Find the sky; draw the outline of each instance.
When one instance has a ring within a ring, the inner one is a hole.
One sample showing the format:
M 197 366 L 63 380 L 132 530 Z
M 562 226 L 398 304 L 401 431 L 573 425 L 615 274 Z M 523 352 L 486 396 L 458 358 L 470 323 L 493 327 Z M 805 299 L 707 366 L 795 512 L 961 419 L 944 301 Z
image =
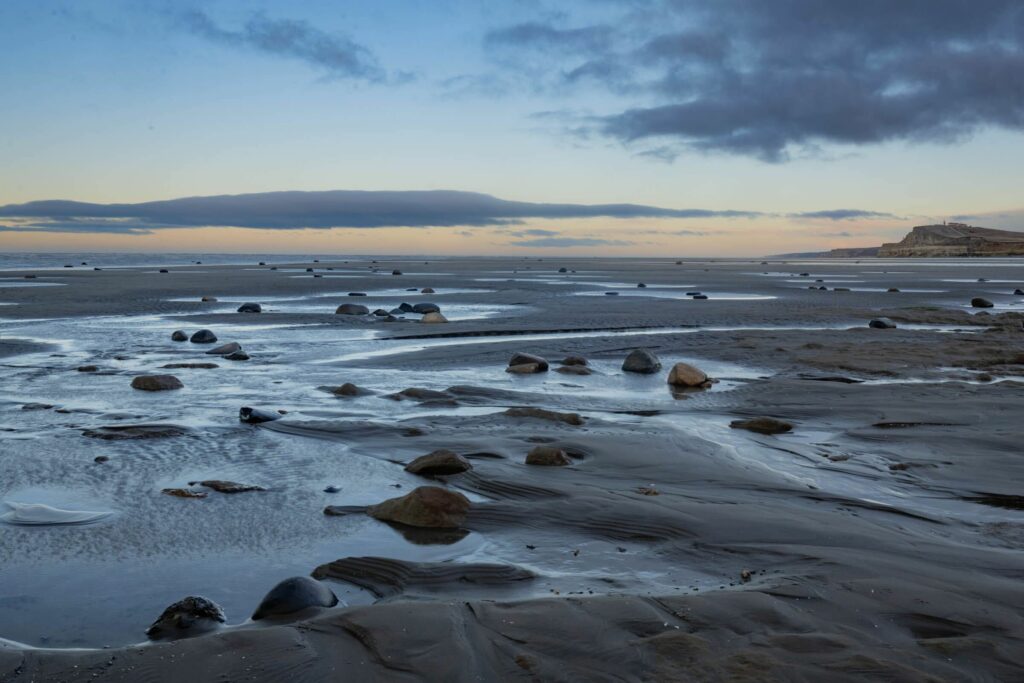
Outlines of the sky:
M 180 0 L 3 0 L 0 10 L 0 247 L 7 251 L 154 251 L 499 255 L 750 256 L 895 242 L 913 226 L 954 219 L 991 228 L 1024 229 L 1024 3 L 1019 0 L 560 0 L 188 1 Z

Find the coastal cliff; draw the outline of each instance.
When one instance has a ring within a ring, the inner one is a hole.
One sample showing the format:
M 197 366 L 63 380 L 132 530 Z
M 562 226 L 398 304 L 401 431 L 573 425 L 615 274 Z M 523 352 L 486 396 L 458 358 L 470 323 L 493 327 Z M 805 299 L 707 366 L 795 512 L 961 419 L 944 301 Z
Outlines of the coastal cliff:
M 878 251 L 878 257 L 958 257 L 981 256 L 1015 256 L 1024 255 L 1024 233 L 976 227 L 957 223 L 950 224 L 917 226 L 900 242 L 883 244 Z

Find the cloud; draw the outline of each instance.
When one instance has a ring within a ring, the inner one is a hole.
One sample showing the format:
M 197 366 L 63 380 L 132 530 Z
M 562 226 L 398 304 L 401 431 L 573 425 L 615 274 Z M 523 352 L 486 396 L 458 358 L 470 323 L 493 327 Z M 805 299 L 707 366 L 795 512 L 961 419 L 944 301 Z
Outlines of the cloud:
M 524 247 L 563 248 L 587 246 L 626 246 L 633 245 L 635 242 L 620 240 L 613 240 L 593 238 L 551 237 L 511 242 L 507 243 L 511 246 Z
M 791 217 L 805 219 L 824 219 L 836 221 L 842 220 L 861 219 L 874 219 L 878 218 L 891 219 L 899 218 L 891 213 L 854 209 L 835 209 L 833 210 L 827 210 L 797 213 L 790 214 Z
M 217 226 L 286 230 L 343 228 L 515 226 L 528 219 L 613 218 L 617 219 L 658 218 L 756 217 L 758 212 L 729 210 L 675 209 L 633 204 L 602 204 L 538 203 L 510 201 L 479 193 L 452 191 L 336 191 L 315 192 L 277 192 L 185 198 L 132 204 L 99 204 L 61 200 L 46 200 L 0 207 L 0 219 L 8 226 L 51 232 L 100 232 L 134 234 L 160 229 Z M 549 236 L 548 231 L 539 228 L 523 231 L 527 236 Z
M 346 37 L 327 33 L 304 21 L 283 19 L 271 19 L 262 14 L 255 14 L 238 30 L 223 29 L 201 10 L 194 9 L 180 13 L 181 24 L 191 33 L 218 44 L 248 48 L 269 54 L 301 60 L 326 72 L 329 77 L 374 82 L 382 82 L 388 79 L 388 75 L 368 48 Z M 409 77 L 400 75 L 397 81 Z
M 669 150 L 753 156 L 768 162 L 781 162 L 823 145 L 870 146 L 891 141 L 954 143 L 988 127 L 1024 131 L 1024 4 L 1017 0 L 927 0 L 840 2 L 813 0 L 715 0 L 653 0 L 646 4 L 620 0 L 620 21 L 573 25 L 571 17 L 521 24 L 487 34 L 483 45 L 499 56 L 514 46 L 517 59 L 501 62 L 511 72 L 523 65 L 535 80 L 567 94 L 583 80 L 611 94 L 612 109 L 592 122 L 593 133 L 630 145 L 642 145 L 653 158 L 664 160 Z

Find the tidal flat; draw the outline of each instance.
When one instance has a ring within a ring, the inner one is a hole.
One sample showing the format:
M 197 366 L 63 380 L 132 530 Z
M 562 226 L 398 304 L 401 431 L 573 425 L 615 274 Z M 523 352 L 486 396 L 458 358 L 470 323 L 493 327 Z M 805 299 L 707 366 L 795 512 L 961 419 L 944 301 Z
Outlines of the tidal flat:
M 219 680 L 244 674 L 258 680 L 762 680 L 1020 680 L 1024 643 L 1024 458 L 1020 445 L 1024 390 L 1024 278 L 1022 259 L 713 260 L 347 257 L 297 261 L 266 255 L 251 263 L 154 266 L 104 266 L 92 254 L 88 266 L 6 269 L 0 283 L 0 680 Z M 146 631 L 167 607 L 188 596 L 204 597 L 223 611 L 206 632 L 148 643 Z M 314 590 L 309 604 L 252 620 L 265 595 L 286 578 L 311 576 L 338 599 L 335 605 Z M 445 522 L 406 501 L 400 513 L 379 504 L 425 488 L 447 492 Z M 692 388 L 668 384 L 669 373 L 680 362 L 710 379 Z M 137 377 L 176 377 L 181 388 L 153 391 L 132 388 Z M 637 348 L 650 351 L 649 372 L 626 372 L 622 363 Z M 442 470 L 406 471 L 413 460 L 439 451 Z M 447 322 L 429 323 L 416 305 L 433 304 Z M 188 342 L 199 329 L 213 331 L 214 343 Z M 366 306 L 367 314 L 336 314 L 345 303 Z M 265 421 L 239 420 L 242 407 L 255 408 Z M 236 312 L 245 303 L 260 304 L 260 313 Z

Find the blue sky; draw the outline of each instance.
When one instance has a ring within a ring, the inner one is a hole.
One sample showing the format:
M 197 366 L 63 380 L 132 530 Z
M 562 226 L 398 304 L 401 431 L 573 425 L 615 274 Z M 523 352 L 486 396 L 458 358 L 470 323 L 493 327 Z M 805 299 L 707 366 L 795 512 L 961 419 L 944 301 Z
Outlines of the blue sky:
M 834 3 L 803 0 L 697 2 L 685 0 L 548 2 L 152 2 L 7 0 L 0 4 L 0 127 L 0 206 L 53 199 L 122 204 L 195 196 L 300 190 L 463 191 L 526 203 L 619 204 L 711 212 L 695 216 L 531 215 L 479 225 L 351 227 L 341 214 L 336 229 L 280 230 L 244 224 L 148 228 L 132 216 L 68 227 L 67 215 L 30 218 L 0 209 L 0 241 L 12 249 L 161 249 L 186 244 L 198 251 L 232 247 L 240 237 L 266 249 L 495 253 L 689 253 L 741 255 L 876 243 L 897 237 L 912 225 L 969 214 L 978 225 L 1023 229 L 1019 160 L 1024 157 L 1024 8 L 1011 0 Z M 512 233 L 542 230 L 530 240 Z

